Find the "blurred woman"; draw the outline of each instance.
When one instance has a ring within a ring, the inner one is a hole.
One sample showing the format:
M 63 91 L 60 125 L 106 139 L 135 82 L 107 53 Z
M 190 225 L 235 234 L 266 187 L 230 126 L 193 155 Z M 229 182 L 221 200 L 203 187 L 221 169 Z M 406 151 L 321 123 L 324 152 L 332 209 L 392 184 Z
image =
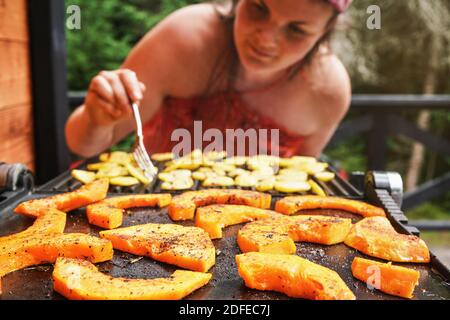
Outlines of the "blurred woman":
M 279 130 L 279 143 L 277 147 L 281 156 L 303 155 L 319 156 L 348 110 L 351 98 L 351 87 L 348 74 L 340 61 L 331 51 L 327 41 L 339 15 L 347 9 L 352 0 L 235 0 L 222 4 L 206 3 L 189 6 L 174 12 L 148 33 L 133 49 L 119 70 L 101 72 L 92 79 L 85 101 L 71 116 L 66 125 L 67 144 L 73 152 L 85 157 L 90 157 L 115 144 L 135 129 L 129 100 L 139 102 L 144 125 L 145 142 L 150 153 L 171 151 L 179 141 L 172 141 L 174 131 L 181 128 L 195 136 L 196 121 L 201 121 L 201 130 L 216 129 L 223 133 L 228 129 Z

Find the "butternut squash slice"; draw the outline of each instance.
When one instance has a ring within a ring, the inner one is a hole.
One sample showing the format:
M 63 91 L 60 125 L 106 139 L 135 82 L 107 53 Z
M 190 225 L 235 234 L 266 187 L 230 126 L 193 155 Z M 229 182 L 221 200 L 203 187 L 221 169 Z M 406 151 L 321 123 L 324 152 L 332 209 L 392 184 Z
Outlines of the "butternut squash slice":
M 409 262 L 426 263 L 430 261 L 430 256 L 428 248 L 424 241 L 418 237 L 411 235 L 406 235 L 397 233 L 390 223 L 388 219 L 383 217 L 366 218 L 360 221 L 353 226 L 345 241 L 345 244 L 367 255 L 391 261 L 400 262 Z
M 32 237 L 19 239 L 3 242 L 0 245 L 1 249 L 0 254 L 0 277 L 14 271 L 22 269 L 30 266 L 55 262 L 57 258 L 62 256 L 67 257 L 87 259 L 92 262 L 103 262 L 111 259 L 113 255 L 113 250 L 111 242 L 103 239 L 83 234 L 74 234 L 60 234 L 38 235 Z
M 76 300 L 178 300 L 183 298 L 207 284 L 213 275 L 205 273 L 181 270 L 177 270 L 169 278 L 147 279 L 137 279 L 113 278 L 98 271 L 96 267 L 88 261 L 64 258 L 58 258 L 53 272 L 53 284 L 54 290 L 69 299 Z
M 24 239 L 28 239 L 39 235 L 41 236 L 49 234 L 54 234 L 63 233 L 65 227 L 66 221 L 66 213 L 55 209 L 49 209 L 46 213 L 37 218 L 33 224 L 33 225 L 24 231 L 14 234 L 8 236 L 0 237 L 0 247 L 2 247 L 2 251 L 4 250 L 2 244 L 10 243 L 16 241 Z
M 328 197 L 309 195 L 304 196 L 296 196 L 286 197 L 276 202 L 275 211 L 288 215 L 294 214 L 301 210 L 322 209 L 334 209 L 347 211 L 364 217 L 381 216 L 386 216 L 384 210 L 382 209 L 360 201 L 353 200 L 336 197 Z
M 201 228 L 207 232 L 212 240 L 222 238 L 223 234 L 223 228 L 229 226 L 252 221 L 270 218 L 271 217 L 281 216 L 281 214 L 268 210 L 239 205 L 212 205 L 197 209 L 196 218 L 196 226 Z
M 155 206 L 164 207 L 170 204 L 171 200 L 171 194 L 145 194 L 143 195 L 137 195 L 109 198 L 87 206 L 86 212 L 89 223 L 106 229 L 112 229 L 122 226 L 123 218 L 124 209 L 140 207 L 153 207 Z
M 412 298 L 414 290 L 419 281 L 420 274 L 418 271 L 408 268 L 393 265 L 390 263 L 382 263 L 366 259 L 355 257 L 352 264 L 352 273 L 355 278 L 367 283 L 385 293 L 405 298 Z
M 315 300 L 355 300 L 355 296 L 338 274 L 334 271 L 294 255 L 285 255 L 253 252 L 235 256 L 239 274 L 243 279 L 246 286 L 252 289 L 267 291 L 275 291 L 283 293 L 291 297 Z
M 195 227 L 188 227 L 172 224 L 148 224 L 100 232 L 100 236 L 111 241 L 114 248 L 123 251 L 140 256 L 146 256 L 155 260 L 171 264 L 194 271 L 207 272 L 215 263 L 215 248 L 211 240 L 208 235 L 203 229 Z
M 206 189 L 208 190 L 192 191 L 186 192 L 181 195 L 175 197 L 169 207 L 168 213 L 171 219 L 175 221 L 184 220 L 192 220 L 194 217 L 195 211 L 197 207 L 215 204 L 229 204 L 244 205 L 264 209 L 270 208 L 271 200 L 271 195 L 254 191 L 223 189 Z
M 32 226 L 24 231 L 14 234 L 8 236 L 0 237 L 0 252 L 6 252 L 7 248 L 13 243 L 22 242 L 34 237 L 44 236 L 50 234 L 59 234 L 63 233 L 65 227 L 66 221 L 66 213 L 53 209 L 50 210 L 36 219 Z M 0 297 L 2 293 L 1 276 L 0 276 Z
M 24 202 L 15 208 L 15 212 L 26 216 L 37 217 L 42 213 L 51 208 L 66 212 L 77 209 L 98 201 L 102 200 L 106 197 L 109 185 L 109 179 L 100 179 L 81 187 L 75 191 L 56 195 L 50 197 L 39 199 L 35 199 Z
M 324 216 L 298 216 L 288 217 L 284 216 L 280 218 L 270 218 L 253 222 L 246 225 L 238 231 L 237 242 L 242 252 L 249 252 L 253 251 L 269 253 L 286 254 L 294 254 L 296 250 L 295 242 L 309 242 L 330 245 L 339 243 L 344 241 L 352 225 L 351 219 L 339 218 Z

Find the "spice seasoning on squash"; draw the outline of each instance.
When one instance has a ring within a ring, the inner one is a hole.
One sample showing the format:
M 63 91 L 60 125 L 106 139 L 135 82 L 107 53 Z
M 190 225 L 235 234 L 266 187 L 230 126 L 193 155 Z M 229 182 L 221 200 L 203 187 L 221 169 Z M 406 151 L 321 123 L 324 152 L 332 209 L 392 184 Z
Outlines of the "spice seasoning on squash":
M 181 299 L 207 284 L 212 276 L 211 274 L 191 271 L 177 270 L 169 278 L 149 279 L 135 279 L 113 278 L 102 273 L 90 262 L 81 260 L 62 258 L 58 258 L 53 272 L 53 284 L 54 290 L 69 299 L 84 300 L 176 300 Z
M 270 291 L 275 291 L 283 293 L 291 297 L 318 300 L 355 300 L 355 296 L 336 272 L 332 270 L 309 261 L 294 255 L 273 254 L 267 253 L 252 252 L 235 256 L 239 274 L 243 279 L 246 286 L 252 289 Z
M 153 207 L 155 206 L 164 207 L 170 204 L 172 198 L 170 194 L 145 194 L 143 195 L 137 195 L 116 197 L 103 200 L 87 206 L 86 212 L 89 223 L 106 229 L 113 229 L 121 226 L 122 225 L 124 209 L 142 207 Z
M 14 234 L 8 236 L 0 237 L 0 247 L 2 248 L 1 252 L 2 251 L 6 250 L 7 243 L 20 240 L 24 241 L 28 241 L 28 239 L 38 236 L 41 236 L 49 234 L 54 234 L 63 233 L 65 227 L 66 221 L 66 213 L 55 209 L 49 209 L 49 210 L 36 219 L 32 226 L 24 231 Z
M 24 231 L 14 234 L 8 236 L 0 237 L 0 252 L 2 252 L 0 256 L 6 253 L 9 257 L 13 254 L 8 251 L 12 244 L 17 243 L 21 243 L 25 244 L 30 242 L 30 239 L 38 237 L 42 237 L 51 234 L 59 234 L 63 233 L 65 227 L 66 221 L 66 215 L 65 213 L 55 209 L 49 209 L 49 210 L 36 219 L 33 225 Z M 2 275 L 0 270 L 0 295 L 2 294 L 1 287 L 1 277 Z
M 196 208 L 213 204 L 229 204 L 244 205 L 264 209 L 270 208 L 271 200 L 271 196 L 260 192 L 243 190 L 221 189 L 206 189 L 208 190 L 193 191 L 189 191 L 175 197 L 169 207 L 168 213 L 171 219 L 175 221 L 184 220 L 193 220 Z
M 100 236 L 111 241 L 114 248 L 123 251 L 140 256 L 147 256 L 155 260 L 178 266 L 195 271 L 206 272 L 215 264 L 215 249 L 213 244 L 207 233 L 203 229 L 195 227 L 188 227 L 172 224 L 148 224 L 100 232 Z
M 309 195 L 304 196 L 296 196 L 286 197 L 276 202 L 275 211 L 288 215 L 294 214 L 301 210 L 324 209 L 334 209 L 347 211 L 364 217 L 381 216 L 386 216 L 386 215 L 383 209 L 360 201 L 353 200 L 336 197 L 328 197 Z
M 35 199 L 24 202 L 17 206 L 14 211 L 17 213 L 33 217 L 37 217 L 51 208 L 66 212 L 80 208 L 104 199 L 106 197 L 109 185 L 109 179 L 100 179 L 81 187 L 75 191 L 56 195 L 50 197 L 39 199 Z
M 427 246 L 423 240 L 418 237 L 411 235 L 406 235 L 397 233 L 390 223 L 388 219 L 383 217 L 371 217 L 364 219 L 353 225 L 350 232 L 345 240 L 345 244 L 367 255 L 390 261 L 399 262 L 403 262 L 426 263 L 430 261 L 430 254 Z
M 388 294 L 406 298 L 412 298 L 414 290 L 419 281 L 420 274 L 418 271 L 408 268 L 393 265 L 390 263 L 382 263 L 366 259 L 355 257 L 352 264 L 352 273 L 354 277 L 369 284 L 379 290 Z M 373 278 L 379 276 L 378 280 Z
M 279 216 L 282 216 L 274 211 L 240 205 L 213 205 L 209 206 L 198 208 L 196 214 L 196 226 L 205 230 L 209 235 L 211 239 L 215 239 L 222 238 L 223 234 L 223 228 L 232 225 Z
M 58 257 L 85 258 L 94 263 L 106 261 L 112 259 L 113 254 L 113 250 L 111 242 L 103 239 L 83 234 L 60 234 L 56 233 L 46 235 L 38 234 L 29 238 L 15 239 L 1 243 L 2 249 L 0 253 L 0 277 L 14 271 L 22 269 L 30 266 L 48 263 L 54 263 Z
M 239 230 L 237 240 L 239 246 L 242 252 L 249 252 L 253 251 L 270 253 L 287 254 L 294 254 L 296 250 L 295 242 L 309 242 L 330 245 L 343 242 L 352 226 L 351 219 L 339 218 L 324 216 L 308 216 L 283 216 L 275 218 L 270 218 L 249 223 Z

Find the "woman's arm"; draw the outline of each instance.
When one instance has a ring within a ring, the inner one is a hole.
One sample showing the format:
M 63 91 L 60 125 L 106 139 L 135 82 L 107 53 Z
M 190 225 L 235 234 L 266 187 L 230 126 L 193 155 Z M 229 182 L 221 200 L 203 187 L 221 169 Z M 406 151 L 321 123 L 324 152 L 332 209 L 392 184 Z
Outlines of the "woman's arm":
M 128 98 L 130 96 L 139 101 L 143 122 L 148 121 L 157 111 L 166 96 L 189 97 L 200 93 L 205 86 L 209 72 L 214 61 L 213 55 L 217 55 L 218 45 L 211 46 L 214 28 L 211 24 L 211 6 L 203 5 L 187 7 L 177 11 L 168 17 L 146 35 L 135 47 L 130 53 L 120 70 L 101 73 L 93 79 L 88 91 L 85 104 L 79 107 L 70 117 L 66 125 L 66 138 L 69 148 L 75 153 L 85 157 L 89 157 L 99 153 L 122 139 L 134 130 L 134 123 Z

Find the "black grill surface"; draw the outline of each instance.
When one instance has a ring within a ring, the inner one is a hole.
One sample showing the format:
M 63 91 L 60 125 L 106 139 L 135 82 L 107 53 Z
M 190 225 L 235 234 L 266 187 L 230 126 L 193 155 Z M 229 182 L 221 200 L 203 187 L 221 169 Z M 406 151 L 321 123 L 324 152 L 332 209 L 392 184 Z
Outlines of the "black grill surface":
M 213 240 L 217 253 L 216 265 L 210 270 L 214 277 L 209 284 L 190 295 L 185 299 L 231 299 L 276 300 L 289 299 L 285 295 L 273 292 L 265 292 L 248 289 L 244 285 L 243 280 L 239 277 L 234 256 L 240 253 L 236 240 L 236 235 L 241 225 L 225 228 L 224 239 Z M 364 283 L 357 280 L 351 275 L 351 264 L 355 256 L 366 257 L 357 251 L 342 244 L 331 246 L 306 243 L 297 243 L 297 255 L 336 271 L 354 293 L 358 299 L 391 300 L 401 299 L 376 291 L 369 290 Z M 0 299 L 62 299 L 63 297 L 53 291 L 51 276 L 53 267 L 49 265 L 26 268 L 7 275 L 2 279 L 3 294 Z M 152 260 L 148 258 L 142 258 L 115 250 L 113 261 L 98 264 L 99 270 L 114 277 L 141 278 L 165 277 L 170 275 L 177 267 Z M 401 264 L 421 272 L 420 281 L 414 293 L 414 299 L 450 299 L 450 284 L 434 269 L 432 264 Z M 38 193 L 17 199 L 1 206 L 0 227 L 0 237 L 22 231 L 32 224 L 33 220 L 13 213 L 13 209 L 21 202 L 33 198 L 49 196 L 54 193 Z M 125 215 L 123 227 L 148 223 L 173 223 L 167 215 L 167 209 L 132 209 Z M 67 224 L 65 232 L 80 232 L 98 236 L 100 229 L 87 223 L 84 208 L 68 214 Z M 303 214 L 320 214 L 351 217 L 355 223 L 361 218 L 345 212 L 329 210 L 313 210 Z M 187 226 L 194 225 L 192 221 L 180 223 Z

